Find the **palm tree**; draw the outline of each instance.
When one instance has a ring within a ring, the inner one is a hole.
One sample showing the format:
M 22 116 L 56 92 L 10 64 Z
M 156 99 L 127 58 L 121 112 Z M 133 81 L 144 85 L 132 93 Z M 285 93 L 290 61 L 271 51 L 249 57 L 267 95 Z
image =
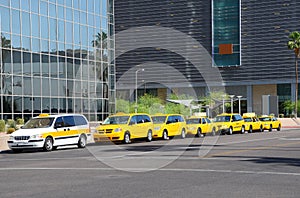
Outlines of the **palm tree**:
M 290 39 L 287 44 L 289 49 L 293 50 L 295 55 L 295 76 L 296 80 L 295 95 L 295 116 L 297 119 L 297 115 L 298 91 L 298 59 L 300 55 L 300 50 L 299 52 L 300 44 L 300 33 L 297 31 L 295 31 L 290 33 L 289 38 Z

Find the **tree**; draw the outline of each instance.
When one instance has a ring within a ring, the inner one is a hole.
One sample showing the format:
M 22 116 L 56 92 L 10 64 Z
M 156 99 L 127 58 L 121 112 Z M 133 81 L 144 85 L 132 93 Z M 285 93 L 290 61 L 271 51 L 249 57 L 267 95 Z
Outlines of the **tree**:
M 300 45 L 300 33 L 297 31 L 295 31 L 290 33 L 289 38 L 290 39 L 287 44 L 289 49 L 293 50 L 295 55 L 295 85 L 296 83 L 295 92 L 295 101 L 298 101 L 298 59 L 300 55 L 299 51 Z M 296 119 L 297 117 L 297 102 L 295 102 L 295 106 L 294 111 Z

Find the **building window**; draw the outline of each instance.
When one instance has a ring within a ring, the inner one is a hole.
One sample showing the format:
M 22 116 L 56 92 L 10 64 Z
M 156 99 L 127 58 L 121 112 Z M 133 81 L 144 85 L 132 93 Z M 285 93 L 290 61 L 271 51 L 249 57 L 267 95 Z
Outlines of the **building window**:
M 238 66 L 241 64 L 240 35 L 240 0 L 212 0 L 212 34 L 213 32 L 212 39 L 212 51 L 213 65 L 221 67 L 224 66 Z

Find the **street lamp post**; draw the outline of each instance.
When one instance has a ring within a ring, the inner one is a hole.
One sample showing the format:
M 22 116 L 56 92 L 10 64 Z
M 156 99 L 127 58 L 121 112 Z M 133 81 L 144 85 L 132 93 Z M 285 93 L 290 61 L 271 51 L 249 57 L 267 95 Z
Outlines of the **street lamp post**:
M 239 113 L 241 116 L 241 100 L 242 96 L 237 96 L 239 104 Z
M 137 82 L 137 75 L 139 71 L 144 71 L 144 69 L 138 69 L 137 71 L 136 69 L 135 76 L 135 113 L 137 113 L 137 108 L 138 108 L 137 104 L 138 96 L 136 95 L 138 95 L 137 91 L 138 87 Z
M 233 99 L 235 95 L 229 95 L 229 96 L 231 100 L 231 113 L 233 113 Z
M 222 103 L 223 109 L 223 113 L 225 113 L 225 99 L 226 95 L 222 95 Z

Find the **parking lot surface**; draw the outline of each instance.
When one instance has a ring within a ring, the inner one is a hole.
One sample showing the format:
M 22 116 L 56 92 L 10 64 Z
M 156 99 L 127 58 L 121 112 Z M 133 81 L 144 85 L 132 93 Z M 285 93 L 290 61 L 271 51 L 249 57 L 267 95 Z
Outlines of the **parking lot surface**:
M 300 173 L 300 129 L 284 129 L 279 132 L 267 132 L 247 134 L 239 134 L 200 138 L 173 139 L 168 141 L 156 140 L 149 143 L 143 140 L 134 142 L 128 145 L 122 144 L 102 143 L 90 144 L 86 149 L 78 149 L 74 147 L 65 147 L 52 152 L 32 151 L 16 154 L 9 151 L 1 151 L 0 156 L 0 173 L 3 179 L 0 184 L 1 198 L 10 197 L 138 197 L 280 197 L 299 197 L 300 191 L 299 187 Z

